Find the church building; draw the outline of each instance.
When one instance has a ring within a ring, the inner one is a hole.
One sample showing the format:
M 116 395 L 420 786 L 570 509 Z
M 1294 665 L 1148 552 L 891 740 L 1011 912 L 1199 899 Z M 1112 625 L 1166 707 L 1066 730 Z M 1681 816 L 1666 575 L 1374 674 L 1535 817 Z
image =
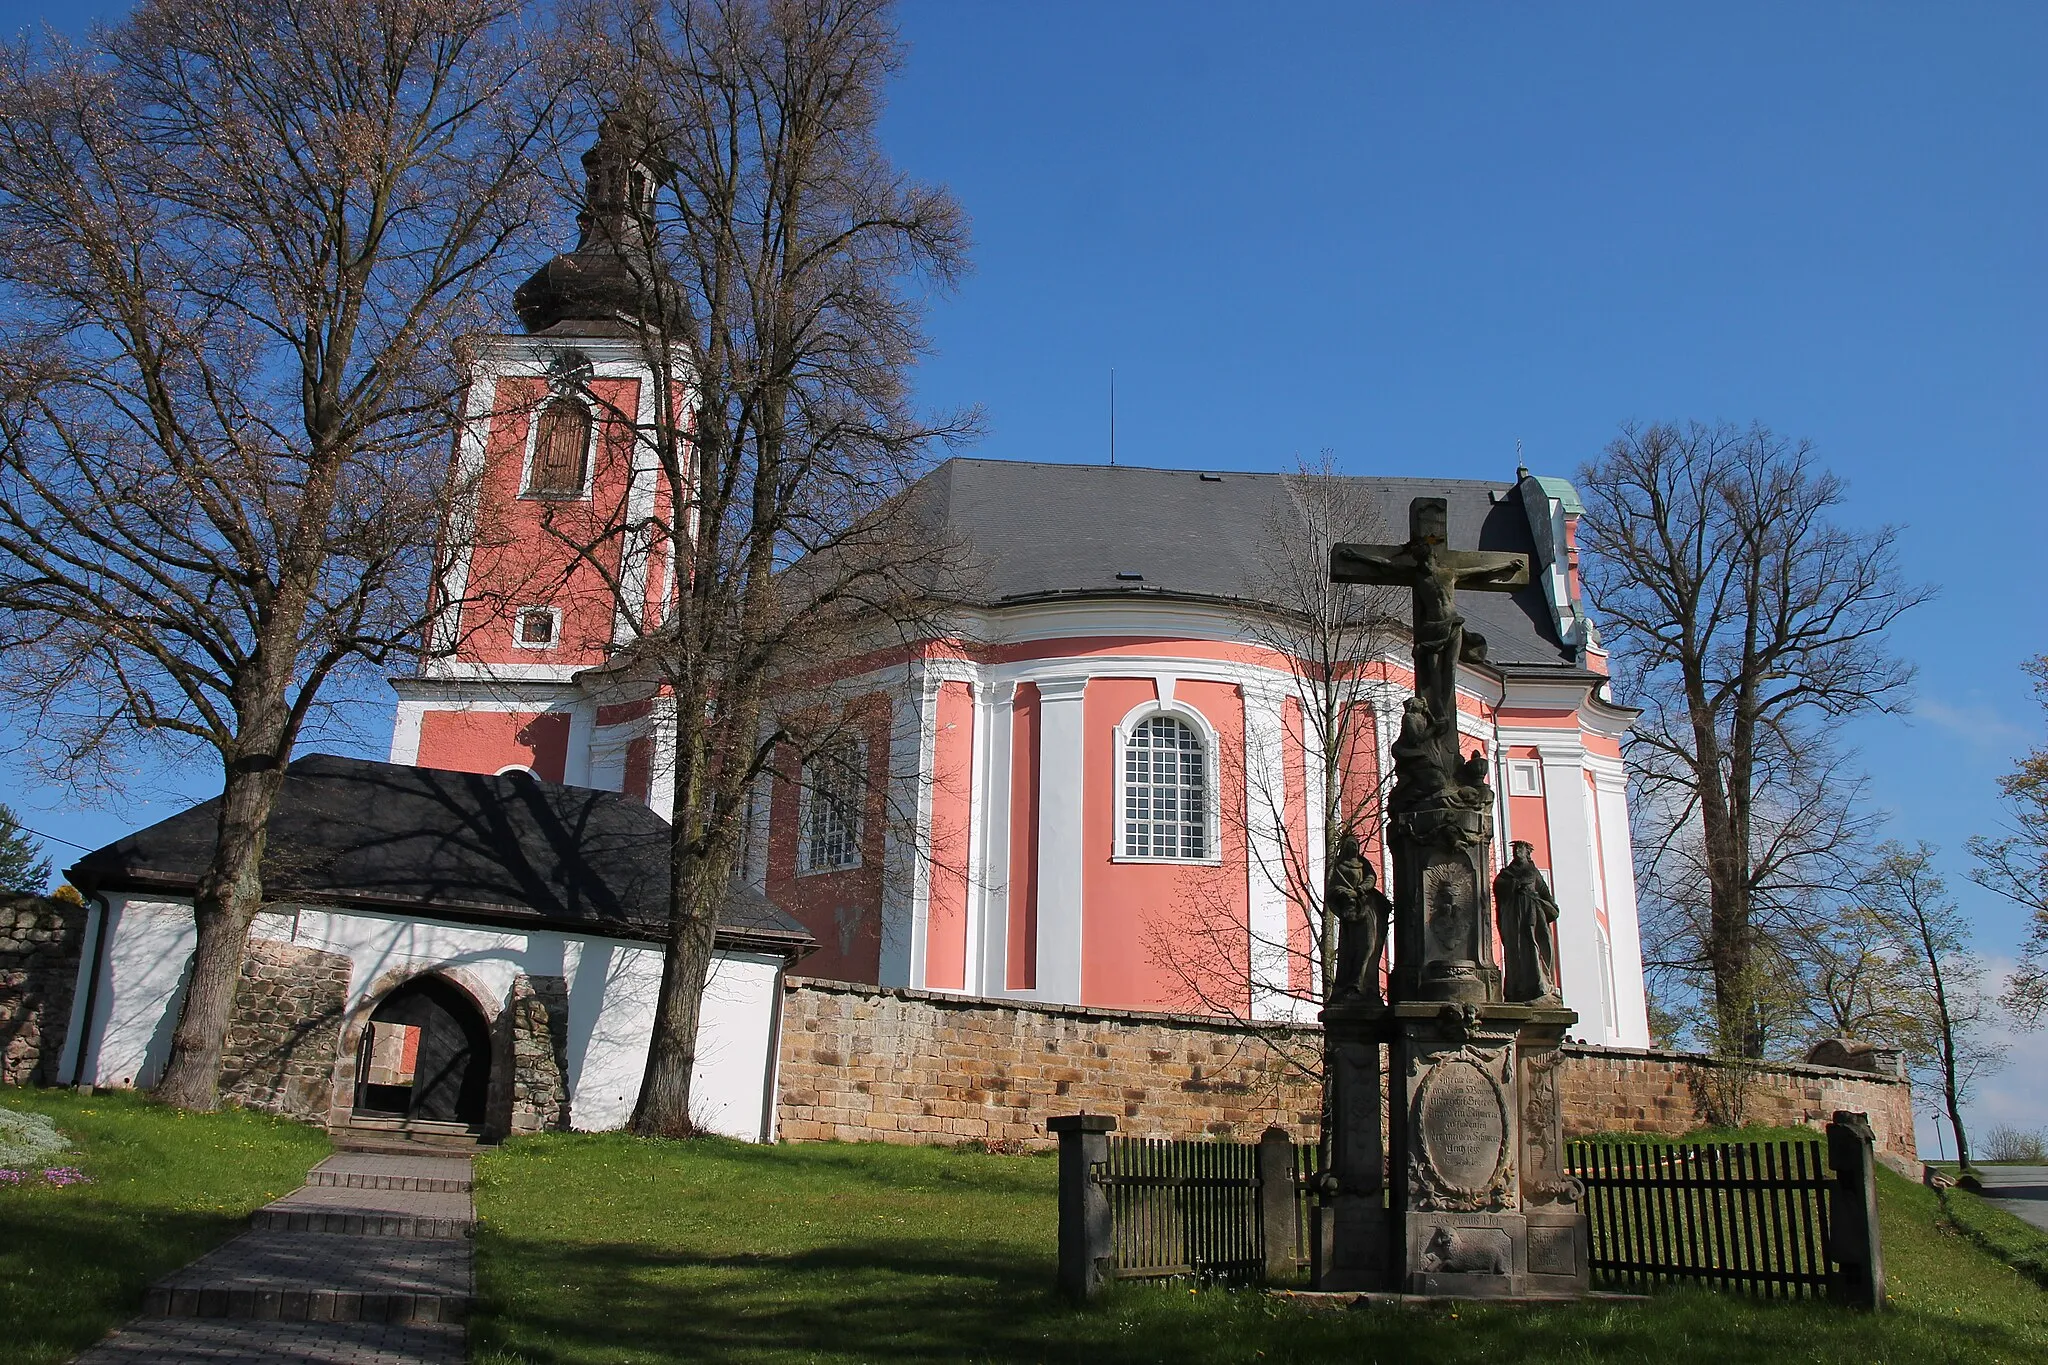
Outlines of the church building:
M 1288 888 L 1319 881 L 1326 770 L 1301 710 L 1304 669 L 1256 624 L 1275 610 L 1261 549 L 1304 518 L 1301 480 L 1276 474 L 1075 464 L 1057 449 L 1038 459 L 948 459 L 913 490 L 977 565 L 960 603 L 967 631 L 847 662 L 833 680 L 855 736 L 826 762 L 761 781 L 744 869 L 720 930 L 709 1126 L 744 1137 L 771 1138 L 781 973 L 1021 1002 L 1313 1021 L 1308 917 Z M 245 1084 L 297 1111 L 346 1118 L 417 1082 L 423 1038 L 499 1059 L 496 1078 L 439 1102 L 474 1127 L 616 1126 L 631 1112 L 658 958 L 675 717 L 658 691 L 606 665 L 672 588 L 663 546 L 635 529 L 655 503 L 657 470 L 639 435 L 653 419 L 654 376 L 621 313 L 618 264 L 589 223 L 618 212 L 619 178 L 595 152 L 584 242 L 537 271 L 515 300 L 525 330 L 468 345 L 467 422 L 454 451 L 445 600 L 459 603 L 418 674 L 399 679 L 388 763 L 302 758 L 270 842 L 280 881 L 255 935 L 282 978 L 326 980 L 336 1039 L 319 1064 Z M 1467 593 L 1458 604 L 1487 648 L 1457 679 L 1462 748 L 1483 754 L 1495 799 L 1496 867 L 1524 840 L 1556 892 L 1559 986 L 1586 1043 L 1643 1048 L 1649 1041 L 1621 742 L 1635 714 L 1607 699 L 1604 656 L 1581 596 L 1575 535 L 1581 508 L 1568 482 L 1521 472 L 1497 482 L 1370 474 L 1342 481 L 1389 526 L 1405 525 L 1411 498 L 1447 499 L 1450 545 L 1529 555 L 1532 581 L 1514 594 Z M 168 1039 L 190 935 L 189 878 L 210 834 L 191 811 L 82 860 L 74 879 L 100 903 L 67 1049 L 75 1075 L 108 1084 L 147 1083 Z M 1405 635 L 1391 633 L 1337 771 L 1346 791 L 1378 792 L 1411 677 Z M 610 564 L 578 560 L 545 519 L 620 517 Z M 523 1045 L 555 1055 L 548 1095 L 512 1076 Z M 1367 838 L 1386 886 L 1385 848 Z

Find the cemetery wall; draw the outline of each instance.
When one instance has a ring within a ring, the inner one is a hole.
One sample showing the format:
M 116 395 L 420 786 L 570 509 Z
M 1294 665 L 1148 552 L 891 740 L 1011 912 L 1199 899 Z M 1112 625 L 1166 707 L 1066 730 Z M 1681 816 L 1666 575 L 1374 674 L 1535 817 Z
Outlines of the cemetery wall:
M 784 1140 L 880 1140 L 913 1143 L 981 1141 L 1005 1150 L 1047 1147 L 1046 1118 L 1084 1111 L 1114 1115 L 1126 1136 L 1255 1138 L 1267 1125 L 1280 1125 L 1300 1141 L 1314 1138 L 1320 1094 L 1311 1074 L 1282 1053 L 1312 1061 L 1320 1047 L 1320 1029 L 1263 1029 L 1207 1017 L 996 1001 L 790 976 L 786 982 L 777 1079 L 779 1134 Z M 1568 1135 L 1615 1131 L 1677 1136 L 1702 1125 L 1707 1100 L 1727 1078 L 1712 1059 L 1681 1053 L 1571 1046 L 1560 1078 Z M 1754 1122 L 1818 1127 L 1840 1108 L 1869 1113 L 1880 1153 L 1900 1164 L 1915 1162 L 1910 1086 L 1899 1078 L 1811 1065 L 1772 1065 L 1748 1073 L 1749 1115 Z
M 1320 1102 L 1317 1084 L 1251 1028 L 1207 1018 L 1053 1005 L 1022 1006 L 958 996 L 791 977 L 785 991 L 778 1076 L 779 1134 L 784 1140 L 879 1140 L 914 1143 L 979 1140 L 1004 1150 L 1047 1146 L 1046 1118 L 1083 1111 L 1116 1115 L 1125 1135 L 1175 1137 L 1203 1134 L 1253 1139 L 1271 1123 L 1304 1137 L 1314 1132 Z M 1283 1046 L 1316 1048 L 1320 1035 L 1299 1029 L 1283 1037 Z
M 1902 1077 L 1807 1064 L 1777 1063 L 1734 1071 L 1711 1058 L 1686 1053 L 1567 1046 L 1568 1063 L 1561 1070 L 1561 1098 L 1568 1137 L 1600 1132 L 1631 1132 L 1675 1136 L 1703 1125 L 1710 1098 L 1742 1089 L 1748 1122 L 1767 1125 L 1821 1127 L 1839 1110 L 1861 1111 L 1869 1115 L 1879 1156 L 1919 1177 L 1911 1088 Z
M 0 1084 L 55 1083 L 78 970 L 86 917 L 84 906 L 42 897 L 0 894 Z

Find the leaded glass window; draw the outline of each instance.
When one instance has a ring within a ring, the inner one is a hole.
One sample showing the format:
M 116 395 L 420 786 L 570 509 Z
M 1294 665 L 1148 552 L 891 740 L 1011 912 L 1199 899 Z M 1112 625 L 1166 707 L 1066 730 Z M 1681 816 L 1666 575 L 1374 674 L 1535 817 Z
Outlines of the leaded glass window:
M 822 752 L 805 765 L 800 857 L 801 870 L 809 872 L 855 867 L 860 863 L 859 841 L 865 785 L 860 745 L 846 744 Z
M 1207 754 L 1202 740 L 1190 726 L 1170 716 L 1156 715 L 1141 722 L 1129 736 L 1124 755 L 1124 857 L 1205 860 L 1209 855 L 1207 809 Z

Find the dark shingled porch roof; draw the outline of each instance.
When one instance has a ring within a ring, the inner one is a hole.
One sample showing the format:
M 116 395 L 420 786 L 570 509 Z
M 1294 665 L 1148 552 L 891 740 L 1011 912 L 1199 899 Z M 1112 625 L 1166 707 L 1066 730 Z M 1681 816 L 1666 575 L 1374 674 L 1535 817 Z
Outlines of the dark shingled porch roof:
M 666 937 L 669 826 L 645 804 L 620 794 L 543 782 L 524 775 L 488 776 L 313 754 L 290 764 L 271 817 L 264 871 L 268 900 L 396 910 L 421 917 L 659 941 Z M 218 802 L 216 797 L 86 855 L 65 875 L 83 891 L 190 893 L 215 844 Z M 757 891 L 737 882 L 720 910 L 719 946 L 798 954 L 816 946 L 810 932 Z

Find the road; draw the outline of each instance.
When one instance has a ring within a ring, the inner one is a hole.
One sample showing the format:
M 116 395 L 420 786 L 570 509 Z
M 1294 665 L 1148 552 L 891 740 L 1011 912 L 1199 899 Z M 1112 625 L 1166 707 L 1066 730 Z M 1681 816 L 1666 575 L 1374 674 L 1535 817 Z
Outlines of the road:
M 2005 1210 L 2048 1232 L 2048 1166 L 1984 1166 L 1977 1168 L 1984 1187 L 1984 1196 Z

